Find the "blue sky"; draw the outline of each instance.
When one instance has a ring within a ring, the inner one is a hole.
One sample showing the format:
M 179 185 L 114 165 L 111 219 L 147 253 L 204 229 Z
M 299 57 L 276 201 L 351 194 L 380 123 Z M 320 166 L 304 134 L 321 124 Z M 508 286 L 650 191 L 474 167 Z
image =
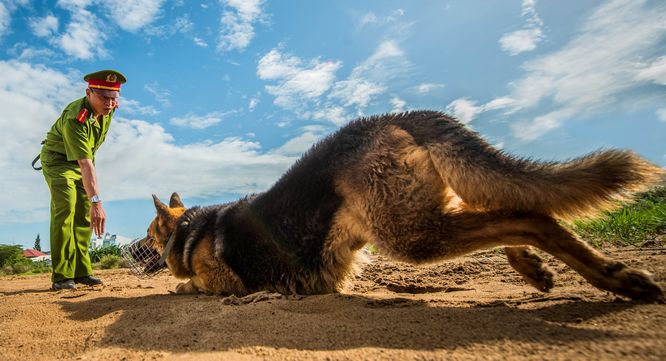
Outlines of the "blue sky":
M 130 239 L 142 236 L 154 214 L 150 193 L 166 198 L 176 190 L 188 205 L 206 205 L 232 200 L 245 194 L 265 190 L 314 142 L 359 116 L 414 109 L 431 109 L 449 112 L 498 147 L 515 154 L 545 160 L 563 160 L 604 147 L 630 148 L 661 166 L 666 166 L 666 2 L 645 0 L 573 1 L 508 0 L 498 1 L 312 1 L 224 0 L 220 1 L 106 0 L 27 1 L 0 0 L 0 126 L 3 134 L 0 149 L 0 243 L 31 247 L 38 232 L 44 249 L 48 249 L 48 191 L 41 174 L 30 169 L 30 161 L 39 151 L 39 144 L 63 107 L 84 94 L 83 74 L 106 68 L 118 69 L 128 77 L 108 138 L 97 154 L 98 178 L 108 218 L 107 231 Z

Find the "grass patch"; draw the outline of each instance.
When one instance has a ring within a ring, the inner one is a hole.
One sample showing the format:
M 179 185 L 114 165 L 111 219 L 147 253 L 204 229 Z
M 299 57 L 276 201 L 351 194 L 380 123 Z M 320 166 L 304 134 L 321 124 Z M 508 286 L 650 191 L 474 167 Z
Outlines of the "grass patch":
M 102 246 L 94 248 L 89 250 L 89 256 L 92 263 L 100 263 L 102 259 L 106 256 L 111 255 L 118 256 L 120 259 L 121 251 L 120 246 L 114 245 L 108 245 L 106 246 Z
M 99 265 L 100 263 L 100 268 L 105 269 L 112 269 L 119 268 L 121 264 L 121 258 L 118 256 L 111 254 L 110 254 L 103 256 L 100 260 Z
M 577 233 L 597 247 L 605 243 L 620 245 L 637 245 L 647 240 L 663 239 L 666 234 L 666 185 L 662 185 L 639 195 L 633 203 L 624 203 L 620 209 L 610 212 L 604 212 L 601 218 L 590 220 L 573 221 L 573 228 Z
M 371 243 L 369 243 L 365 245 L 366 251 L 367 249 L 368 254 L 372 255 L 376 255 L 379 254 L 379 248 L 375 245 Z

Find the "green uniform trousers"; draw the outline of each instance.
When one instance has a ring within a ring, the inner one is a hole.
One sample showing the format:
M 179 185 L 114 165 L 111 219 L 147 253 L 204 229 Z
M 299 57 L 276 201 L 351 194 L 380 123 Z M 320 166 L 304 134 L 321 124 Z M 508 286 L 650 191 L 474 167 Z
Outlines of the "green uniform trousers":
M 51 193 L 50 216 L 50 240 L 52 267 L 53 267 L 52 282 L 57 282 L 67 279 L 92 275 L 92 268 L 88 250 L 92 232 L 90 225 L 90 209 L 91 205 L 84 188 L 80 168 L 76 162 L 67 162 L 61 154 L 43 150 L 40 155 L 44 176 Z

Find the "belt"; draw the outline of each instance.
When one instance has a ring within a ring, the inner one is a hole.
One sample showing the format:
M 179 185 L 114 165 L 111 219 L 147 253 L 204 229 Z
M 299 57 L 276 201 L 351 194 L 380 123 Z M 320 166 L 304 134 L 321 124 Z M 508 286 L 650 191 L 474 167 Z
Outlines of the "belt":
M 33 169 L 38 171 L 42 169 L 41 165 L 40 167 L 35 167 L 35 165 L 40 158 L 40 155 L 37 155 L 32 162 L 32 165 Z
M 34 170 L 38 170 L 36 171 L 42 170 L 42 167 L 35 167 L 35 165 L 40 158 L 40 154 L 38 154 L 34 159 L 31 164 Z M 43 141 L 42 141 L 40 145 L 42 145 L 47 141 L 45 140 Z

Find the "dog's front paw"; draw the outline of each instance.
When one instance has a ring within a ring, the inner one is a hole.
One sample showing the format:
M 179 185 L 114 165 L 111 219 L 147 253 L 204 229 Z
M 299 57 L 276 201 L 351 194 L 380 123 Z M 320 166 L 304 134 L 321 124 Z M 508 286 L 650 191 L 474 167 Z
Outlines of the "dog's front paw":
M 193 285 L 191 280 L 186 283 L 181 283 L 176 286 L 176 294 L 194 294 L 198 293 L 198 292 L 197 288 Z
M 509 249 L 507 252 L 508 259 L 511 266 L 520 273 L 522 277 L 526 282 L 542 292 L 548 292 L 554 287 L 554 274 L 537 254 L 528 249 L 524 249 L 520 252 L 516 252 L 515 249 Z
M 553 288 L 554 284 L 554 275 L 552 271 L 543 264 L 541 267 L 533 269 L 534 272 L 521 274 L 522 278 L 528 283 L 537 289 L 542 292 L 549 292 Z

